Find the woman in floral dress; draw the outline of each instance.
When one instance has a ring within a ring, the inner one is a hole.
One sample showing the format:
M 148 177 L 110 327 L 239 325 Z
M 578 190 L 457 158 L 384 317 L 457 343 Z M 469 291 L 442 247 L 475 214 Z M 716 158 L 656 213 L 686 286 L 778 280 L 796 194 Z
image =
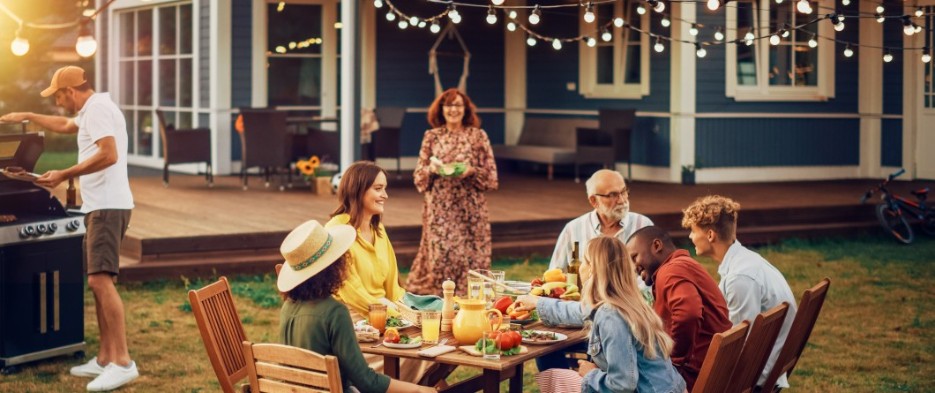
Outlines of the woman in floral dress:
M 449 89 L 440 95 L 432 104 L 428 112 L 428 121 L 433 128 L 425 132 L 413 180 L 418 191 L 424 195 L 422 240 L 408 279 L 408 290 L 413 293 L 439 295 L 444 280 L 451 279 L 456 283 L 458 292 L 463 293 L 466 286 L 468 269 L 489 269 L 491 261 L 491 233 L 485 192 L 498 189 L 498 177 L 491 146 L 486 133 L 481 129 L 475 106 L 467 96 L 455 89 Z M 463 172 L 452 176 L 443 176 L 438 173 L 444 168 L 439 163 L 464 163 Z

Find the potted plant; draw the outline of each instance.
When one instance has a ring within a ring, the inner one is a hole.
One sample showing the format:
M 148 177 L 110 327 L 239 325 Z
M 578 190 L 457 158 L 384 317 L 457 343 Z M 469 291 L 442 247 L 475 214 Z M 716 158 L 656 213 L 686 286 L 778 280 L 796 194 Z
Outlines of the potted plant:
M 317 156 L 313 156 L 307 160 L 298 160 L 295 164 L 295 166 L 306 181 L 306 183 L 311 185 L 312 191 L 319 195 L 327 195 L 333 193 L 331 185 L 331 177 L 336 174 L 338 168 L 337 164 L 326 162 L 322 162 Z
M 695 185 L 695 176 L 696 166 L 692 165 L 682 165 L 681 181 L 682 185 Z

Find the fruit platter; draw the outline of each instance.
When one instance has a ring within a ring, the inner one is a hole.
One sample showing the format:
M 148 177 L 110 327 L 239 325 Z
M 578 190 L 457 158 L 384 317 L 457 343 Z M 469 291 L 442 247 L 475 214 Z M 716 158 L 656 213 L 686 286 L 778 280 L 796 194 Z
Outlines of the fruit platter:
M 577 285 L 567 283 L 565 274 L 559 269 L 550 269 L 545 272 L 541 278 L 536 278 L 531 281 L 532 288 L 529 293 L 531 295 L 548 297 L 565 300 L 579 301 L 582 298 Z

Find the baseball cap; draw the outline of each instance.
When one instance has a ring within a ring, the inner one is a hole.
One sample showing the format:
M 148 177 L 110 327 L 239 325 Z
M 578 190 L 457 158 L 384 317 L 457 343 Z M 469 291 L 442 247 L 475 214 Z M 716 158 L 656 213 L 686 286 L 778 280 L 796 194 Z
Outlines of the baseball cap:
M 61 88 L 76 87 L 88 82 L 85 78 L 85 72 L 82 68 L 75 66 L 65 66 L 56 71 L 53 76 L 49 87 L 41 92 L 41 97 L 48 97 L 52 95 Z

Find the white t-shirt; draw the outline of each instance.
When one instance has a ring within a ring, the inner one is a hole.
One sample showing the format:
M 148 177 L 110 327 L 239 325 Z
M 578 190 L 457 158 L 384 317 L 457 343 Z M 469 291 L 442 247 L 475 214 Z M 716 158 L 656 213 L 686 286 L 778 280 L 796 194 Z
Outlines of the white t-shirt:
M 114 137 L 118 157 L 116 163 L 100 171 L 80 176 L 81 195 L 83 202 L 81 210 L 86 213 L 97 210 L 108 209 L 131 209 L 135 206 L 129 185 L 127 169 L 128 136 L 126 121 L 123 114 L 107 93 L 94 93 L 87 101 L 74 120 L 79 129 L 77 134 L 78 162 L 84 162 L 100 151 L 95 142 L 106 137 Z

